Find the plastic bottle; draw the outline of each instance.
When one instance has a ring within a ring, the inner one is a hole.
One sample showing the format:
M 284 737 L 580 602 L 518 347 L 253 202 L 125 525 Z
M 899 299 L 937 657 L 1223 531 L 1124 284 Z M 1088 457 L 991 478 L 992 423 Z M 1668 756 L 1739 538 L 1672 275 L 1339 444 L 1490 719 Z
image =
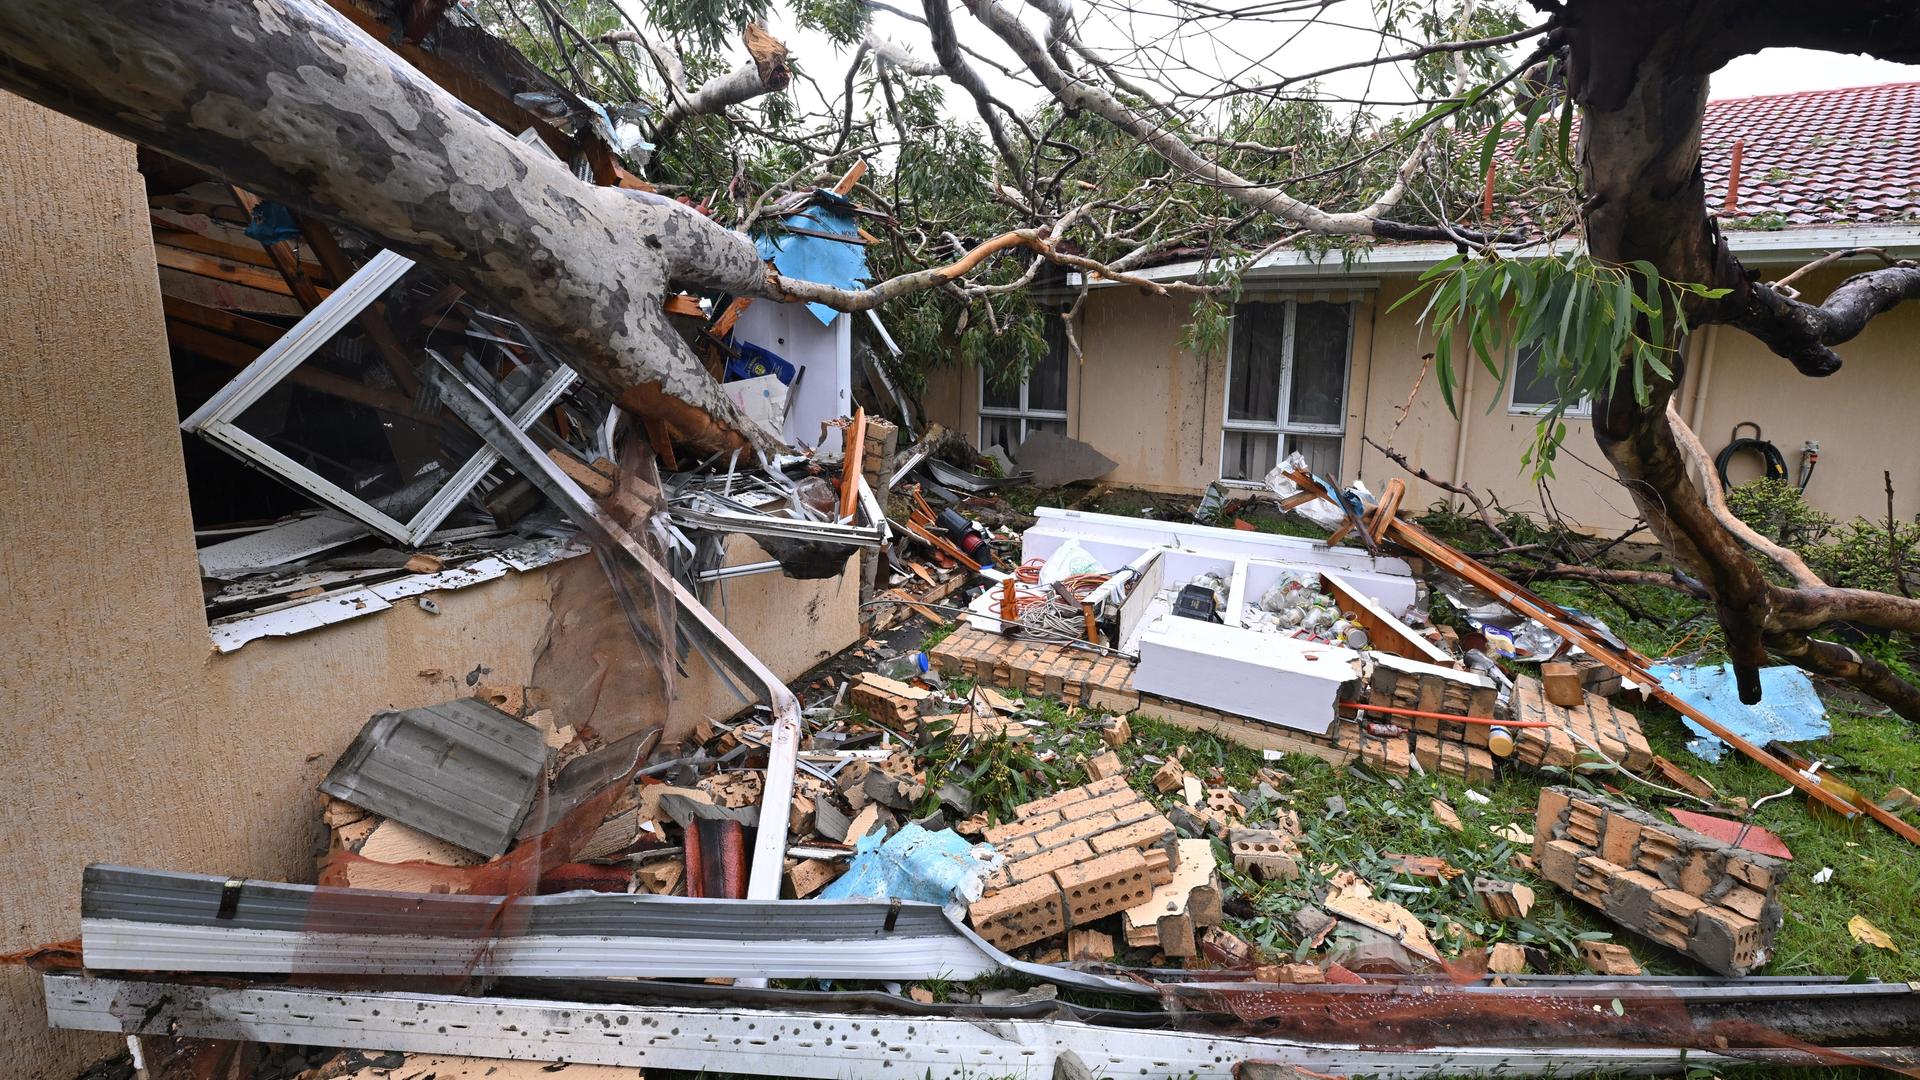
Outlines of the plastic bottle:
M 923 678 L 930 670 L 929 660 L 923 651 L 914 651 L 896 655 L 881 662 L 876 670 L 882 676 L 902 682 Z

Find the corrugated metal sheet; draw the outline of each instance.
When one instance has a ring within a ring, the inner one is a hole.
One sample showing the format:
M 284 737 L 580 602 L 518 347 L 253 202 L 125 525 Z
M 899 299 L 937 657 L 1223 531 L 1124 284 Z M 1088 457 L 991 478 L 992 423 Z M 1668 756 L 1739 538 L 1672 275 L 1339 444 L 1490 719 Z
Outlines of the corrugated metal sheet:
M 532 806 L 548 752 L 540 730 L 475 699 L 457 699 L 446 703 L 372 716 L 320 786 L 323 792 L 477 853 L 493 858 L 507 851 Z

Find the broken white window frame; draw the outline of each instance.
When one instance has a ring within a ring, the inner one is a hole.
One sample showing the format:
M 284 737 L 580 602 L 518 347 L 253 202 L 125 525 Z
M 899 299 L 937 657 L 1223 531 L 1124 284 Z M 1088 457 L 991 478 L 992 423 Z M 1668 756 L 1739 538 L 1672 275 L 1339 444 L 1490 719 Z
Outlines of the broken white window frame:
M 1521 400 L 1523 383 L 1538 381 L 1538 366 L 1543 346 L 1535 344 L 1514 349 L 1512 375 L 1508 380 L 1508 392 L 1507 411 L 1509 415 L 1536 417 L 1545 415 L 1557 400 L 1557 396 L 1536 401 Z M 1582 396 L 1577 402 L 1569 404 L 1563 412 L 1564 418 L 1592 418 L 1592 402 L 1590 397 Z M 1523 379 L 1523 370 L 1528 363 L 1534 366 L 1535 379 Z
M 978 437 L 980 448 L 992 445 L 988 438 L 988 425 L 991 420 L 1011 420 L 1017 422 L 1015 445 L 1005 448 L 1012 451 L 1030 435 L 1032 429 L 1029 422 L 1059 423 L 1062 435 L 1066 435 L 1070 420 L 1068 407 L 1057 410 L 1035 408 L 1030 405 L 1031 372 L 1019 382 L 1016 406 L 988 405 L 988 376 L 984 367 L 978 371 L 977 389 L 979 410 Z M 1048 356 L 1041 362 L 1051 364 L 1057 361 L 1061 366 L 1062 396 L 1066 405 L 1070 406 L 1071 396 L 1067 389 L 1071 369 L 1063 335 L 1058 343 L 1048 338 Z M 1057 319 L 1057 314 L 1049 312 L 1047 316 L 1050 320 Z
M 1262 477 L 1227 477 L 1229 439 L 1233 433 L 1276 436 L 1275 462 L 1285 461 L 1292 449 L 1294 436 L 1342 439 L 1340 454 L 1343 459 L 1347 412 L 1350 406 L 1354 334 L 1358 304 L 1350 299 L 1342 305 L 1347 309 L 1346 338 L 1343 353 L 1340 422 L 1336 424 L 1297 423 L 1288 417 L 1295 366 L 1295 340 L 1298 308 L 1301 301 L 1297 296 L 1289 295 L 1268 299 L 1258 298 L 1244 299 L 1235 307 L 1236 317 L 1230 320 L 1226 346 L 1227 370 L 1222 393 L 1222 426 L 1217 474 L 1226 484 L 1260 485 Z M 1233 368 L 1236 338 L 1242 321 L 1238 316 L 1239 310 L 1254 303 L 1285 304 L 1280 377 L 1273 421 L 1232 418 Z
M 383 249 L 180 424 L 182 429 L 210 440 L 237 457 L 283 479 L 394 540 L 412 546 L 420 546 L 499 462 L 497 451 L 485 444 L 460 466 L 425 505 L 404 523 L 290 458 L 237 424 L 241 415 L 334 338 L 416 264 L 411 259 Z M 524 430 L 557 401 L 578 377 L 567 365 L 555 363 L 553 372 L 511 416 Z M 549 359 L 529 334 L 527 342 L 542 359 Z

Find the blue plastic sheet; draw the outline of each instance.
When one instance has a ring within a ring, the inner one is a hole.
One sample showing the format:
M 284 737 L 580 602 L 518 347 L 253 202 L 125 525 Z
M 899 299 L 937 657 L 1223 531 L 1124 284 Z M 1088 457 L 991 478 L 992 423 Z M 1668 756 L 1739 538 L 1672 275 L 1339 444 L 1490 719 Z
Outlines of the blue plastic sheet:
M 772 261 L 783 276 L 848 289 L 862 288 L 870 278 L 863 245 L 858 238 L 859 226 L 849 203 L 832 193 L 818 192 L 814 205 L 785 219 L 787 226 L 817 232 L 848 236 L 853 243 L 793 233 L 756 238 L 761 258 Z M 808 308 L 823 324 L 830 325 L 841 313 L 823 304 L 809 303 Z
M 881 833 L 871 833 L 855 842 L 855 857 L 848 871 L 820 892 L 820 899 L 906 900 L 940 904 L 957 916 L 963 912 L 965 905 L 983 895 L 985 878 L 1002 862 L 989 845 L 972 845 L 950 829 L 932 832 L 912 823 L 883 841 Z
M 1789 666 L 1764 667 L 1759 672 L 1763 697 L 1761 703 L 1751 706 L 1741 704 L 1730 664 L 1678 668 L 1661 664 L 1649 670 L 1671 692 L 1734 733 L 1759 746 L 1771 741 L 1798 742 L 1821 738 L 1831 733 L 1827 713 L 1809 677 L 1800 669 Z M 1689 719 L 1686 726 L 1699 737 L 1688 742 L 1686 749 L 1705 760 L 1718 763 L 1727 748 L 1725 743 Z

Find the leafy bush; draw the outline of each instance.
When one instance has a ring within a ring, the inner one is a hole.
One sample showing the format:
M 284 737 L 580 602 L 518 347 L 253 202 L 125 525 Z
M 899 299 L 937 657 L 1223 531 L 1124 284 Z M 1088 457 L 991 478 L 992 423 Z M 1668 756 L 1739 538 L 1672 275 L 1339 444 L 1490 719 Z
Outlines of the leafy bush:
M 1913 581 L 1920 578 L 1920 524 L 1911 521 L 1875 522 L 1860 517 L 1843 523 L 1809 505 L 1797 487 L 1782 480 L 1761 478 L 1734 489 L 1728 496 L 1729 509 L 1758 532 L 1800 554 L 1811 569 L 1831 585 L 1893 593 L 1911 591 Z
M 1728 507 L 1736 516 L 1772 541 L 1794 548 L 1821 542 L 1836 524 L 1835 519 L 1807 503 L 1801 491 L 1792 484 L 1780 479 L 1760 478 L 1735 488 L 1727 496 Z

